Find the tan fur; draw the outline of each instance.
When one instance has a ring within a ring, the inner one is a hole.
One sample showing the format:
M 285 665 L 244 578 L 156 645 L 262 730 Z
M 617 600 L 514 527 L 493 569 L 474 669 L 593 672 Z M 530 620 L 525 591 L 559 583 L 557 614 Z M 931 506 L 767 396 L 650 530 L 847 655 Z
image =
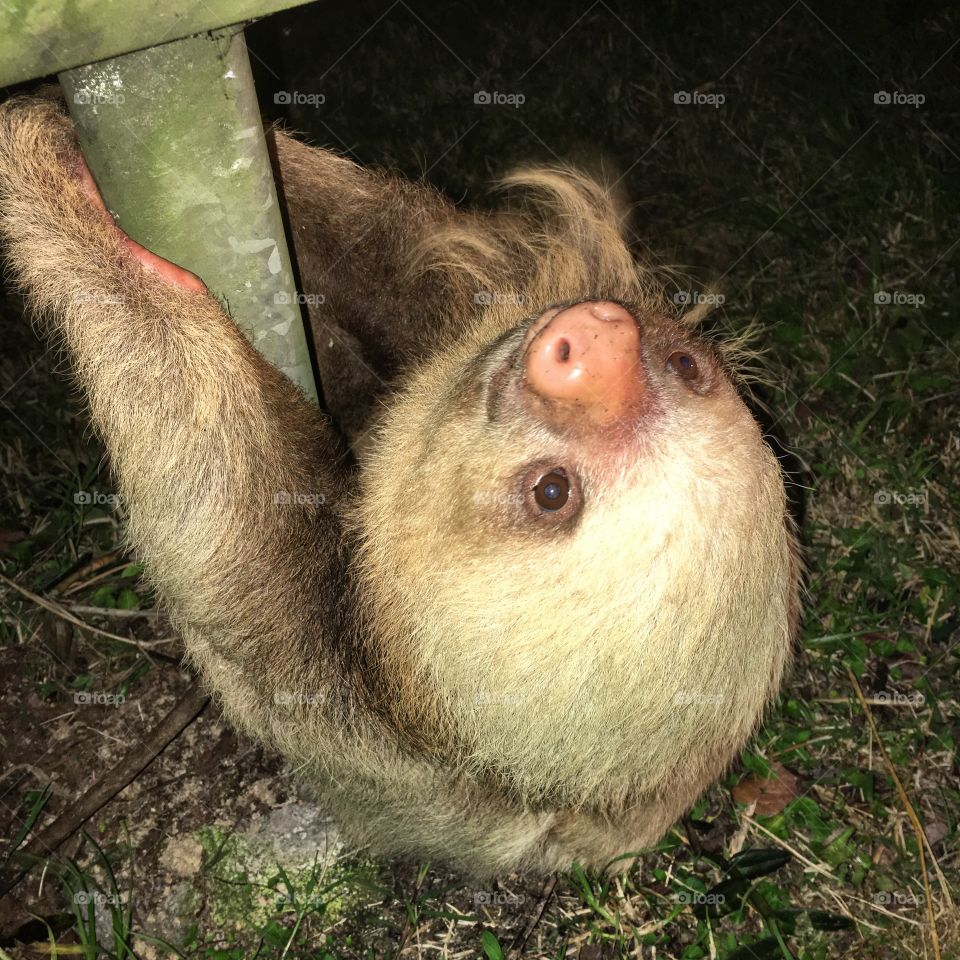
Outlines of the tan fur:
M 623 213 L 601 186 L 568 168 L 527 169 L 507 179 L 508 203 L 501 214 L 461 214 L 435 192 L 373 173 L 275 134 L 276 153 L 303 281 L 330 295 L 311 309 L 331 409 L 349 409 L 351 379 L 336 380 L 345 355 L 354 354 L 376 400 L 342 425 L 361 456 L 355 477 L 342 466 L 343 447 L 330 422 L 251 349 L 211 296 L 174 289 L 141 269 L 77 184 L 74 132 L 58 103 L 20 98 L 0 107 L 0 229 L 14 275 L 70 355 L 129 509 L 129 538 L 184 634 L 188 652 L 233 722 L 290 757 L 349 836 L 383 853 L 441 859 L 479 876 L 513 868 L 547 872 L 579 861 L 599 868 L 620 853 L 652 844 L 739 752 L 780 683 L 797 617 L 798 564 L 779 468 L 716 356 L 699 345 L 713 387 L 697 396 L 665 377 L 654 384 L 665 407 L 636 451 L 603 459 L 585 455 L 530 418 L 511 414 L 493 428 L 485 416 L 487 358 L 499 339 L 551 304 L 597 298 L 618 299 L 641 319 L 645 347 L 657 356 L 693 341 L 688 329 L 668 318 L 657 283 L 631 257 L 621 237 Z M 569 530 L 531 529 L 512 499 L 515 471 L 532 459 L 581 455 L 585 509 Z M 316 495 L 301 504 L 275 504 L 279 490 Z

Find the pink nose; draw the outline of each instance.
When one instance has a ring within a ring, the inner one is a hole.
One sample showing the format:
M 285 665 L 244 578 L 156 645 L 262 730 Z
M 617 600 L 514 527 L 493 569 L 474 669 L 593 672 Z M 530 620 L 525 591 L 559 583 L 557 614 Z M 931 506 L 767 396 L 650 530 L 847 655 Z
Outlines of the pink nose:
M 643 395 L 643 380 L 640 362 L 640 334 L 636 321 L 627 310 L 618 304 L 606 301 L 586 301 L 555 312 L 548 312 L 536 322 L 527 335 L 528 343 L 524 359 L 526 385 L 541 398 L 556 405 L 576 407 L 578 412 L 599 425 L 607 424 L 624 415 Z

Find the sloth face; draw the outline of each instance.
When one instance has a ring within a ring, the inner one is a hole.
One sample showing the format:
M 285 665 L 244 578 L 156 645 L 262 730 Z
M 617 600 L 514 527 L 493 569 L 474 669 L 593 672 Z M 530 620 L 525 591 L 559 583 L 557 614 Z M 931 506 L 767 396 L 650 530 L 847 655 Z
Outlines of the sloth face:
M 748 735 L 783 669 L 794 624 L 798 574 L 779 467 L 755 423 L 708 345 L 665 317 L 637 317 L 626 305 L 598 300 L 554 306 L 522 322 L 489 345 L 468 344 L 417 374 L 394 408 L 365 467 L 360 511 L 366 531 L 360 573 L 376 607 L 374 621 L 390 625 L 375 642 L 394 689 L 396 721 L 449 760 L 510 786 L 527 802 L 554 804 L 616 803 L 718 774 Z M 598 749 L 597 726 L 609 734 Z
M 451 389 L 445 392 L 446 403 L 461 415 L 450 418 L 435 410 L 427 432 L 433 444 L 456 445 L 446 429 L 469 435 L 476 453 L 461 451 L 471 464 L 470 505 L 451 497 L 450 523 L 466 517 L 463 534 L 499 525 L 516 532 L 559 531 L 573 527 L 594 502 L 632 488 L 660 457 L 684 460 L 712 432 L 723 435 L 740 429 L 749 448 L 755 448 L 756 428 L 709 346 L 662 316 L 640 323 L 628 307 L 609 301 L 584 301 L 550 308 L 515 327 L 472 360 L 454 383 L 460 402 L 451 402 Z

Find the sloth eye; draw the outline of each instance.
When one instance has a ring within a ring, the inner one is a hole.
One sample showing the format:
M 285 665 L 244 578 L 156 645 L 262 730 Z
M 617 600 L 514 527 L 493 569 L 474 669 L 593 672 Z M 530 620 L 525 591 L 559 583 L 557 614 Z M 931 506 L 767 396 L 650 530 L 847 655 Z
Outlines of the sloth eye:
M 689 354 L 682 351 L 675 351 L 668 357 L 667 364 L 677 375 L 686 380 L 695 380 L 699 375 L 699 369 L 695 359 Z
M 534 497 L 536 502 L 542 509 L 551 511 L 558 510 L 566 504 L 569 498 L 570 488 L 569 480 L 564 472 L 560 470 L 555 470 L 543 475 L 539 480 L 534 488 Z
M 573 524 L 580 515 L 584 502 L 581 480 L 576 470 L 547 460 L 539 460 L 528 464 L 516 478 L 517 485 L 526 517 L 547 529 L 564 529 Z

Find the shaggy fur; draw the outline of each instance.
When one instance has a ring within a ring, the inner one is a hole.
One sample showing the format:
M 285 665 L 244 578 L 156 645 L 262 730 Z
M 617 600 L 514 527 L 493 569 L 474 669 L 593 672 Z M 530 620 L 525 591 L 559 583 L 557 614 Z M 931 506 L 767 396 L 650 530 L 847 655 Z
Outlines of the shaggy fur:
M 232 722 L 292 759 L 349 837 L 379 852 L 444 860 L 480 877 L 512 868 L 546 872 L 578 861 L 595 866 L 654 842 L 739 752 L 778 687 L 798 615 L 798 563 L 778 466 L 713 350 L 666 314 L 656 283 L 631 257 L 621 236 L 622 212 L 600 185 L 568 169 L 521 170 L 503 185 L 512 199 L 496 214 L 465 213 L 424 187 L 376 174 L 273 132 L 273 148 L 318 351 L 325 401 L 341 432 L 251 348 L 211 295 L 174 288 L 143 268 L 78 184 L 75 133 L 57 102 L 20 97 L 0 107 L 0 228 L 15 277 L 70 355 L 129 512 L 129 538 L 184 635 L 188 653 Z M 559 433 L 502 398 L 494 372 L 547 306 L 600 298 L 620 301 L 639 319 L 650 384 L 650 409 L 627 443 Z M 575 521 L 561 527 L 532 521 L 522 510 L 516 478 L 538 460 L 576 465 L 585 503 Z M 703 374 L 695 390 L 667 370 L 666 358 L 678 348 L 693 353 Z M 346 468 L 341 434 L 353 444 L 357 465 Z

